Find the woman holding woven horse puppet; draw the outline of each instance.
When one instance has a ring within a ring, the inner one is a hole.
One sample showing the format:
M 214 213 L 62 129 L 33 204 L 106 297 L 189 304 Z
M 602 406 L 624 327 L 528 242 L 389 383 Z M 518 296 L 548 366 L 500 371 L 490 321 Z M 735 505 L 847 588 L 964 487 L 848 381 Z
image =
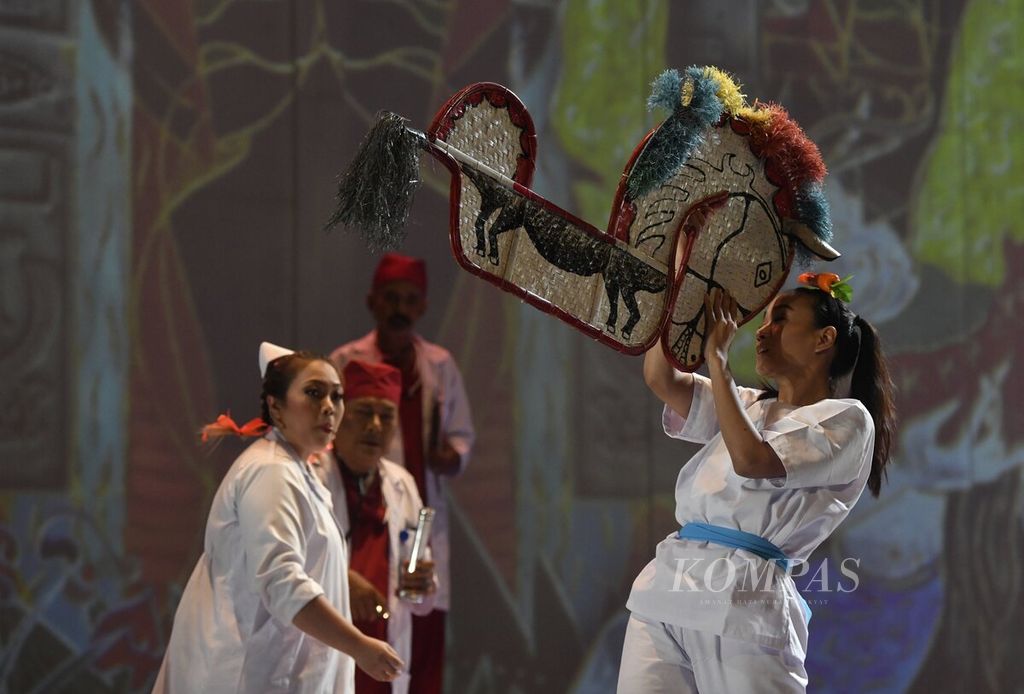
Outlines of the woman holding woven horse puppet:
M 676 485 L 676 519 L 682 528 L 658 544 L 656 557 L 636 578 L 627 606 L 631 611 L 621 662 L 618 692 L 803 692 L 810 609 L 796 590 L 790 571 L 791 562 L 804 561 L 841 523 L 866 487 L 877 497 L 885 474 L 894 428 L 893 388 L 876 330 L 847 306 L 850 288 L 836 276 L 803 274 L 800 281 L 809 285 L 779 294 L 768 307 L 756 336 L 756 369 L 761 376 L 774 382 L 774 387 L 761 390 L 736 386 L 729 367 L 729 351 L 740 315 L 735 300 L 717 288 L 705 299 L 705 358 L 711 378 L 673 370 L 658 344 L 645 355 L 644 380 L 665 405 L 663 423 L 667 435 L 705 445 L 681 470 Z

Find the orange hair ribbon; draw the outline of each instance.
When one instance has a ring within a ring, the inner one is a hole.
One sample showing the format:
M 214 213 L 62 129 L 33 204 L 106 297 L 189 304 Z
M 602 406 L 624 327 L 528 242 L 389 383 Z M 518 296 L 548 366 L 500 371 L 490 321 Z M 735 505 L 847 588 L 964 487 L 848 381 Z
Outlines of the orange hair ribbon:
M 243 438 L 260 436 L 266 431 L 267 425 L 260 417 L 254 418 L 240 426 L 232 419 L 229 413 L 218 416 L 215 422 L 205 425 L 201 431 L 201 439 L 205 444 L 211 436 L 216 437 L 232 434 Z

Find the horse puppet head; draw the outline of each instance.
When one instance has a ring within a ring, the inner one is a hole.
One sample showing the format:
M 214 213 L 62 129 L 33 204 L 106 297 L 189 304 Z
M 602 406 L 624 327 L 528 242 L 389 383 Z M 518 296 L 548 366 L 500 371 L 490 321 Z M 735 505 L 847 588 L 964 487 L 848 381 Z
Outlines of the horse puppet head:
M 826 170 L 817 148 L 781 107 L 770 103 L 748 106 L 733 79 L 714 67 L 690 67 L 683 74 L 669 69 L 655 80 L 649 105 L 667 108 L 672 114 L 642 143 L 628 167 L 615 204 L 620 233 L 632 245 L 679 269 L 675 274 L 667 320 L 660 334 L 666 352 L 677 367 L 691 372 L 702 363 L 704 324 L 704 297 L 713 287 L 722 287 L 737 299 L 744 322 L 761 310 L 780 291 L 795 257 L 804 260 L 814 255 L 830 261 L 840 255 L 828 244 L 833 234 L 828 205 L 821 186 Z
M 834 259 L 839 254 L 829 246 L 831 223 L 821 184 L 826 171 L 817 148 L 778 105 L 747 104 L 734 81 L 714 67 L 690 67 L 683 74 L 671 69 L 656 78 L 648 105 L 668 107 L 672 114 L 641 141 L 625 168 L 604 232 L 563 210 L 529 188 L 536 158 L 536 133 L 525 105 L 509 90 L 492 82 L 470 85 L 449 98 L 424 134 L 413 130 L 392 114 L 386 114 L 368 137 L 339 188 L 339 209 L 331 222 L 360 227 L 377 246 L 395 239 L 396 218 L 404 221 L 411 169 L 408 144 L 394 145 L 395 140 L 416 143 L 450 169 L 450 242 L 460 266 L 621 352 L 639 355 L 660 339 L 666 354 L 677 368 L 692 372 L 702 364 L 704 295 L 721 286 L 737 299 L 744 322 L 761 310 L 781 288 L 796 256 Z

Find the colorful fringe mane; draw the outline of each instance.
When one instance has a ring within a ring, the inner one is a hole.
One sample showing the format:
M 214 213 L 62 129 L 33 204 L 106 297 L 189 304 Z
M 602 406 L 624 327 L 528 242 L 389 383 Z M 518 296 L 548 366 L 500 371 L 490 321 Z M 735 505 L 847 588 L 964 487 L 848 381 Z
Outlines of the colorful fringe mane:
M 690 66 L 682 76 L 677 70 L 666 70 L 654 80 L 648 103 L 650 109 L 659 106 L 671 111 L 671 115 L 653 135 L 629 174 L 626 193 L 634 200 L 659 187 L 675 175 L 702 141 L 707 129 L 718 124 L 723 116 L 729 117 L 732 128 L 741 134 L 748 135 L 752 151 L 765 162 L 766 177 L 780 188 L 772 200 L 780 216 L 805 224 L 816 235 L 827 242 L 832 240 L 832 227 L 828 204 L 822 189 L 826 168 L 817 147 L 780 105 L 756 103 L 752 106 L 747 104 L 738 84 L 726 72 L 714 67 Z M 800 245 L 800 256 L 805 257 L 810 254 Z

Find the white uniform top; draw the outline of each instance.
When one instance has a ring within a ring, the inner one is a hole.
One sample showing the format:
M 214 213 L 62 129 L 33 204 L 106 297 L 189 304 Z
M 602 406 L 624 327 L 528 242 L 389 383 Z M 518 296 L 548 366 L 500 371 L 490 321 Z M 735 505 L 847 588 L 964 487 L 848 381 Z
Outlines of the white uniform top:
M 873 451 L 874 429 L 870 415 L 859 401 L 852 399 L 826 399 L 800 408 L 781 404 L 775 399 L 757 400 L 762 391 L 739 387 L 739 396 L 749 418 L 780 459 L 787 473 L 783 478 L 751 479 L 737 475 L 719 430 L 710 380 L 697 374 L 690 414 L 685 420 L 667 406 L 662 417 L 665 433 L 675 438 L 706 444 L 680 471 L 675 488 L 677 523 L 699 522 L 728 527 L 761 536 L 776 545 L 793 561 L 805 561 L 845 518 L 867 485 Z M 679 540 L 674 533 L 657 545 L 656 556 L 637 576 L 626 607 L 647 619 L 785 649 L 794 637 L 806 648 L 807 625 L 793 580 L 771 561 L 762 560 L 751 553 L 701 541 Z
M 306 462 L 301 460 L 275 429 L 251 445 L 231 466 L 214 497 L 205 533 L 204 550 L 185 589 L 176 612 L 170 641 L 153 692 L 208 693 L 262 692 L 354 693 L 354 659 L 305 634 L 291 623 L 296 613 L 320 594 L 349 619 L 346 551 L 342 534 L 333 515 L 330 495 Z
M 423 434 L 425 451 L 435 407 L 439 418 L 440 440 L 447 438 L 460 457 L 459 474 L 468 462 L 475 436 L 468 399 L 461 374 L 451 354 L 444 348 L 415 335 L 413 339 L 421 388 Z M 437 610 L 450 610 L 450 568 L 449 515 L 447 508 L 447 480 L 445 476 L 436 474 L 424 458 L 426 497 L 423 501 L 436 511 L 431 532 L 431 548 L 439 585 L 435 605 Z M 354 359 L 379 363 L 384 359 L 377 345 L 377 334 L 374 330 L 363 337 L 338 348 L 329 356 L 341 372 L 348 361 Z M 404 464 L 401 434 L 394 437 L 388 459 L 400 465 Z
M 410 678 L 408 667 L 411 656 L 412 626 L 412 615 L 424 616 L 434 609 L 437 592 L 427 595 L 422 603 L 416 604 L 397 598 L 398 576 L 401 554 L 400 533 L 408 529 L 410 544 L 418 521 L 419 512 L 423 505 L 413 477 L 404 468 L 382 458 L 379 469 L 389 537 L 389 575 L 387 596 L 389 600 L 388 611 L 387 640 L 407 666 L 406 670 L 392 682 L 391 690 L 393 694 L 405 694 L 409 690 Z M 326 453 L 321 456 L 318 470 L 325 485 L 332 492 L 335 513 L 339 524 L 347 537 L 350 530 L 345 485 L 333 453 Z

